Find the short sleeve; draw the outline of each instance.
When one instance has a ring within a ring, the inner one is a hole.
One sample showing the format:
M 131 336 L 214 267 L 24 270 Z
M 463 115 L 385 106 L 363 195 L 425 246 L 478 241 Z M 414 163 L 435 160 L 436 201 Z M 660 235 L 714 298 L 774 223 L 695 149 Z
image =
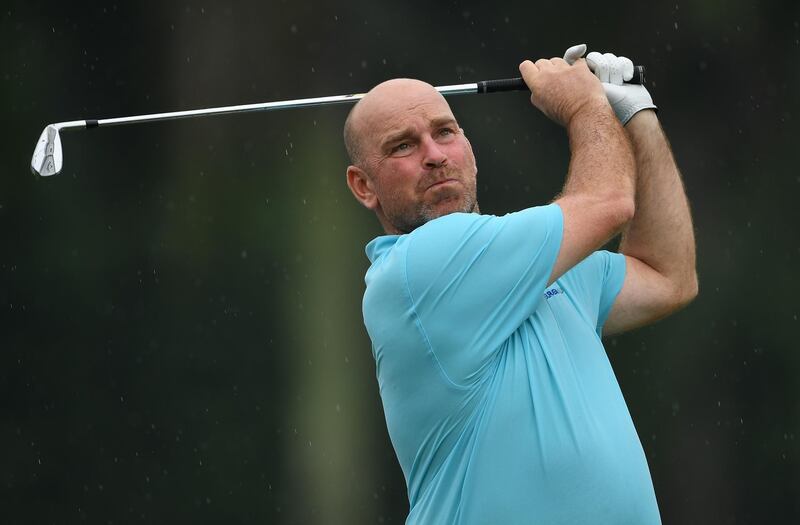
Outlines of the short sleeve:
M 602 334 L 602 329 L 616 298 L 620 291 L 624 282 L 626 270 L 625 255 L 602 250 L 593 253 L 561 277 L 559 281 L 568 291 L 577 307 L 600 337 Z
M 599 252 L 603 259 L 603 284 L 601 293 L 597 324 L 596 325 L 598 334 L 602 336 L 602 328 L 623 285 L 626 272 L 626 263 L 624 254 L 603 251 Z
M 414 231 L 409 237 L 406 258 L 406 277 L 413 308 L 431 349 L 454 381 L 469 381 L 469 376 L 478 370 L 501 344 L 535 311 L 540 301 L 559 252 L 563 230 L 563 219 L 560 206 L 552 204 L 528 209 L 502 216 L 456 213 L 430 222 Z

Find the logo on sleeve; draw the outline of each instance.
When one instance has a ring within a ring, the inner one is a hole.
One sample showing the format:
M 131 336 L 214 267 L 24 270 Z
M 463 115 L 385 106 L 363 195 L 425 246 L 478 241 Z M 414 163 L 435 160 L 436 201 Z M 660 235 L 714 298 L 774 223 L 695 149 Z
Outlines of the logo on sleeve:
M 557 295 L 562 294 L 564 292 L 557 287 L 550 287 L 552 288 L 545 290 L 544 295 L 545 299 L 549 299 Z

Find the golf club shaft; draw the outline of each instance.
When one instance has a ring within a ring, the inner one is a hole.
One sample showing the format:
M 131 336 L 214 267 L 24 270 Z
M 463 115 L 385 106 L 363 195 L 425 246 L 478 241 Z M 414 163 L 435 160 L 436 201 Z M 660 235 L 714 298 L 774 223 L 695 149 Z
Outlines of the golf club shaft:
M 101 119 L 91 119 L 58 123 L 53 125 L 59 130 L 75 128 L 92 128 L 146 122 L 162 121 L 204 116 L 287 109 L 339 104 L 354 103 L 364 97 L 365 93 L 311 98 L 259 103 L 190 110 Z M 444 95 L 478 93 L 478 83 L 466 84 L 436 87 Z
M 300 99 L 210 108 L 133 116 L 102 119 L 89 119 L 82 121 L 73 121 L 54 124 L 59 130 L 83 127 L 87 128 L 169 120 L 214 115 L 299 108 L 306 107 L 352 103 L 356 102 L 365 96 L 365 93 Z M 490 80 L 474 83 L 440 86 L 434 88 L 445 96 L 463 94 L 473 94 L 509 91 L 524 91 L 529 89 L 521 77 L 514 78 Z M 644 66 L 635 66 L 634 71 L 634 76 L 629 83 L 640 84 L 644 81 Z
M 190 110 L 103 119 L 93 119 L 62 122 L 47 125 L 40 136 L 31 159 L 31 171 L 40 176 L 51 176 L 59 173 L 63 165 L 63 153 L 59 131 L 67 129 L 103 127 L 117 125 L 178 119 L 214 115 L 286 109 L 337 104 L 352 103 L 364 98 L 365 94 L 345 95 L 311 98 Z M 522 90 L 529 90 L 522 78 L 511 78 L 435 87 L 443 95 L 472 94 Z M 644 80 L 644 67 L 634 66 L 634 76 L 628 83 L 642 84 Z

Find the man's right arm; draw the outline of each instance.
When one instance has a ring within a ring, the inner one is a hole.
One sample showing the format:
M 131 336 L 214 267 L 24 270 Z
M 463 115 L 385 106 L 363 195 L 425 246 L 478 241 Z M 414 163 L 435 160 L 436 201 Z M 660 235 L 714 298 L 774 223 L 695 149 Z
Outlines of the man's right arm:
M 571 66 L 561 59 L 522 62 L 520 70 L 532 93 L 531 102 L 550 118 L 566 128 L 570 140 L 571 157 L 567 179 L 562 192 L 554 202 L 561 208 L 563 216 L 563 236 L 559 252 L 548 282 L 552 282 L 615 236 L 634 215 L 635 163 L 630 141 L 608 103 L 601 83 L 581 59 Z

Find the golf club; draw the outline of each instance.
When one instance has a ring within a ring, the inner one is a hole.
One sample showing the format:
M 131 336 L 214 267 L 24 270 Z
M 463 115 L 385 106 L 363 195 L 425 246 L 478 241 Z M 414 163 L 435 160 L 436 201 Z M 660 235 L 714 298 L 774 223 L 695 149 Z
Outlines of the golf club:
M 63 168 L 63 154 L 60 136 L 60 130 L 80 128 L 88 128 L 188 118 L 212 115 L 288 109 L 304 107 L 352 103 L 356 102 L 366 95 L 363 93 L 344 95 L 301 99 L 211 108 L 102 119 L 77 120 L 50 124 L 45 127 L 36 145 L 31 162 L 32 172 L 42 177 L 57 175 Z M 473 83 L 442 86 L 434 88 L 444 96 L 462 94 L 476 94 L 509 91 L 521 91 L 529 89 L 521 77 L 516 78 L 489 80 Z M 644 84 L 644 66 L 634 66 L 633 78 L 627 83 L 636 84 Z

